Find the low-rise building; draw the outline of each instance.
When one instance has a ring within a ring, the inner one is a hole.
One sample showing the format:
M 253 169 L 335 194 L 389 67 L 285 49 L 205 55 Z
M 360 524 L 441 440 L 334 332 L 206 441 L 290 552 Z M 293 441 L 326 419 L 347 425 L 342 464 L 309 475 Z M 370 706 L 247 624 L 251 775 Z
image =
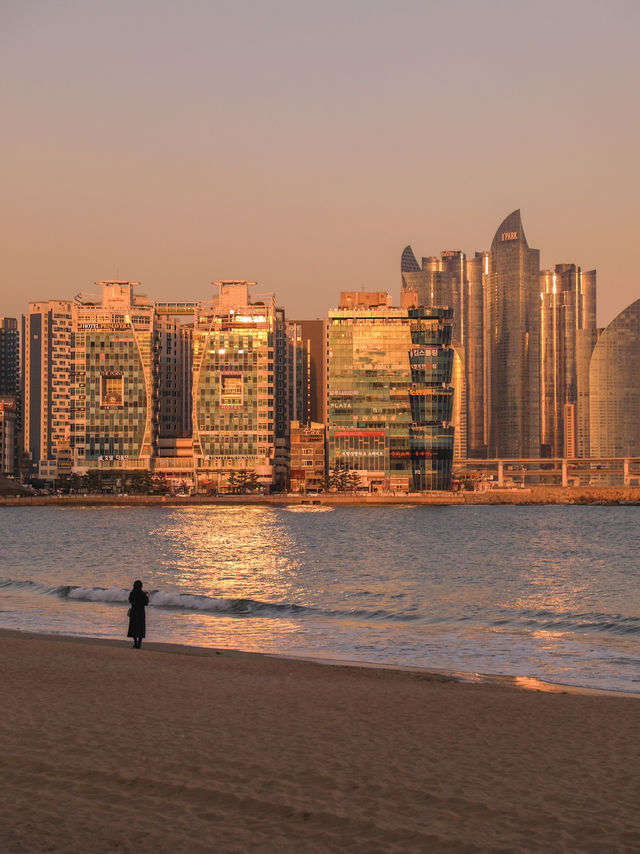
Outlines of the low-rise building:
M 325 427 L 322 423 L 311 422 L 307 424 L 303 424 L 298 421 L 291 421 L 290 474 L 290 488 L 292 492 L 316 492 L 322 488 L 325 474 Z

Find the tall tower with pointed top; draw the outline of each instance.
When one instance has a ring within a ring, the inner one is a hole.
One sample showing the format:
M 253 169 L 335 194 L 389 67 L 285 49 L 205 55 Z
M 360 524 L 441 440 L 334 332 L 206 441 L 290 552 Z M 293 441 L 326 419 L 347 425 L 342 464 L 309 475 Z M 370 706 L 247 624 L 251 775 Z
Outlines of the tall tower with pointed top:
M 540 453 L 540 257 L 539 250 L 529 248 L 524 232 L 520 212 L 516 210 L 506 217 L 497 230 L 488 255 L 484 289 L 485 379 L 485 430 L 488 458 L 537 457 Z

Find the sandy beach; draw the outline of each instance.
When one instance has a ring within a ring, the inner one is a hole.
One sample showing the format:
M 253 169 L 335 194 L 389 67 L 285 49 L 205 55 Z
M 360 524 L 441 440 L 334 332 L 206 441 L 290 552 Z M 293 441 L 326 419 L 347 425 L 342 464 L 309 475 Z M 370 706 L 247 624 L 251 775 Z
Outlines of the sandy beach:
M 423 672 L 332 665 L 249 654 L 148 643 L 134 651 L 127 642 L 42 636 L 1 631 L 2 656 L 0 850 L 4 852 L 357 852 L 640 852 L 640 745 L 640 698 L 524 690 L 509 686 L 466 683 Z

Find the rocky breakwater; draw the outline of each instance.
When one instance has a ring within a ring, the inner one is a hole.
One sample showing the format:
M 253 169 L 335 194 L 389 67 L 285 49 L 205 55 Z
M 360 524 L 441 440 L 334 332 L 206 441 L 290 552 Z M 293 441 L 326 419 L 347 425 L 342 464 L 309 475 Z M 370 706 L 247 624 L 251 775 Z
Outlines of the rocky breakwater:
M 534 487 L 528 488 L 495 489 L 484 492 L 468 492 L 462 493 L 466 504 L 520 504 L 607 505 L 616 505 L 621 504 L 640 505 L 640 487 Z

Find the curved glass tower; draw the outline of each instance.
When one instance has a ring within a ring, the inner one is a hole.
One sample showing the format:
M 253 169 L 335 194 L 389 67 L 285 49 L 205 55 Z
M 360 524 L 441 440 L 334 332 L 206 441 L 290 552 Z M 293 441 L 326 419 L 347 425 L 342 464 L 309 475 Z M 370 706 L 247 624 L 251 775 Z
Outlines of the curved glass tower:
M 408 272 L 412 273 L 421 271 L 421 267 L 417 260 L 413 251 L 411 245 L 407 245 L 402 252 L 401 263 L 401 272 Z
M 640 299 L 630 305 L 613 320 L 600 336 L 594 348 L 589 368 L 590 448 L 592 457 L 607 457 L 640 456 Z
M 402 290 L 415 292 L 417 299 L 417 303 L 421 305 L 431 304 L 429 297 L 430 291 L 428 271 L 423 271 L 417 260 L 411 246 L 407 244 L 402 253 L 401 264 Z

